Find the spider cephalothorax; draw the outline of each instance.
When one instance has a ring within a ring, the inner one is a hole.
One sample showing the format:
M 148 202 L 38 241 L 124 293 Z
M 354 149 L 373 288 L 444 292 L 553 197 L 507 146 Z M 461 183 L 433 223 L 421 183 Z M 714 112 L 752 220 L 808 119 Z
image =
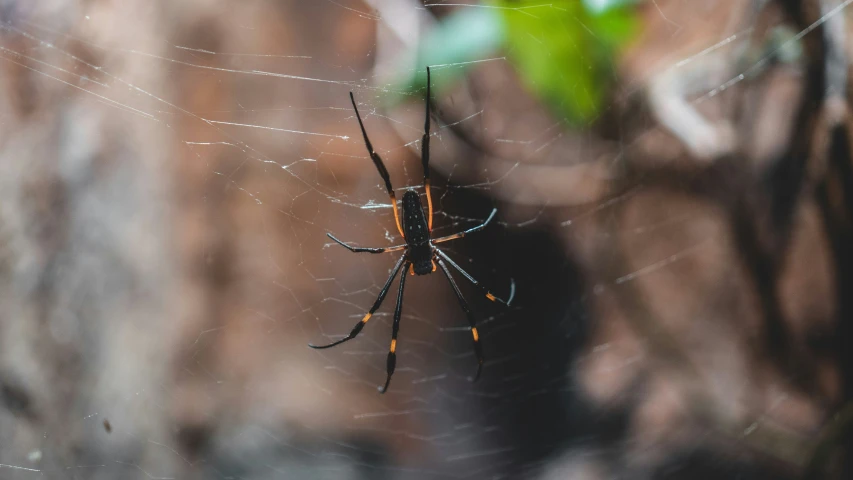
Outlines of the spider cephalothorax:
M 411 274 L 426 275 L 440 268 L 448 280 L 468 320 L 478 362 L 478 368 L 475 380 L 479 377 L 484 362 L 479 334 L 473 313 L 448 269 L 447 263 L 485 293 L 487 299 L 509 305 L 515 291 L 512 283 L 509 300 L 505 301 L 493 295 L 442 251 L 434 245 L 461 237 L 482 230 L 495 217 L 496 209 L 492 210 L 488 218 L 480 225 L 458 233 L 436 239 L 431 237 L 433 212 L 429 174 L 430 80 L 430 70 L 427 66 L 426 120 L 421 144 L 424 181 L 428 210 L 426 216 L 417 193 L 410 189 L 405 192 L 402 199 L 403 209 L 402 221 L 388 172 L 380 156 L 375 152 L 366 132 L 352 93 L 350 97 L 370 156 L 385 184 L 392 206 L 398 231 L 406 241 L 404 245 L 381 248 L 353 247 L 328 234 L 331 239 L 353 252 L 381 253 L 405 250 L 404 254 L 400 257 L 370 310 L 353 328 L 347 336 L 330 344 L 319 346 L 309 344 L 311 348 L 321 349 L 333 347 L 356 337 L 384 300 L 396 275 L 402 270 L 392 329 L 392 338 L 387 359 L 387 377 L 384 386 L 379 389 L 383 394 L 387 389 L 396 366 L 396 346 L 402 310 L 403 293 L 408 270 Z

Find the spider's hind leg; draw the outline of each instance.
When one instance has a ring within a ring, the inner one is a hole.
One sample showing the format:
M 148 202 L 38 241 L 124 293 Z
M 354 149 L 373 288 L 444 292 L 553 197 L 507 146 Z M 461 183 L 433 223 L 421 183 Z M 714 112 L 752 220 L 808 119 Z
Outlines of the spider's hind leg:
M 387 371 L 387 377 L 384 386 L 379 389 L 380 393 L 386 393 L 396 366 L 396 347 L 402 310 L 404 288 L 407 275 L 403 274 L 401 276 L 392 330 L 392 337 L 388 354 L 386 367 Z M 408 268 L 409 264 L 405 267 Z
M 504 305 L 509 306 L 514 298 L 515 294 L 515 282 L 511 278 L 510 290 L 509 297 L 505 300 L 496 296 L 454 261 L 449 256 L 439 249 L 435 248 L 436 254 L 442 258 L 467 279 L 484 293 L 486 298 L 491 301 L 500 303 Z
M 406 257 L 402 255 L 395 266 L 373 305 L 367 314 L 355 325 L 350 333 L 345 337 L 339 340 L 326 345 L 318 345 L 308 344 L 310 348 L 319 349 L 323 349 L 330 348 L 355 338 L 366 324 L 371 317 L 380 307 L 389 290 L 393 280 L 400 270 Z
M 478 369 L 473 381 L 476 381 L 480 376 L 484 362 L 484 357 L 474 315 L 467 302 L 464 298 L 459 288 L 443 260 L 439 257 L 434 258 L 444 274 L 447 278 L 457 298 L 462 309 L 465 313 L 470 325 L 474 348 L 478 363 Z

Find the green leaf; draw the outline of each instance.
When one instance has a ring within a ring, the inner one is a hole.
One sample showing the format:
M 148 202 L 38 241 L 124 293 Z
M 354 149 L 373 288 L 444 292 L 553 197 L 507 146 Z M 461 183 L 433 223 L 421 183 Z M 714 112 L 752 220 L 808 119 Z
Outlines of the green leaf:
M 435 92 L 440 92 L 442 87 L 463 76 L 470 65 L 496 54 L 503 44 L 506 38 L 503 19 L 497 11 L 491 9 L 469 8 L 461 8 L 444 18 L 442 22 L 422 39 L 419 51 L 408 53 L 417 57 L 417 68 L 408 79 L 403 81 L 409 83 L 402 85 L 404 90 L 410 93 L 422 90 L 426 84 L 426 74 L 425 67 L 429 65 L 433 66 L 432 84 Z M 401 101 L 402 97 L 389 96 L 390 102 Z M 400 88 L 401 84 L 394 87 Z
M 553 0 L 546 5 L 540 0 L 488 0 L 482 7 L 462 7 L 445 17 L 439 25 L 425 36 L 418 52 L 408 52 L 408 56 L 416 56 L 418 68 L 394 87 L 386 100 L 393 104 L 403 99 L 402 95 L 393 95 L 394 91 L 414 92 L 423 90 L 426 79 L 424 66 L 433 64 L 433 85 L 435 94 L 439 94 L 443 86 L 464 75 L 477 61 L 501 55 L 498 50 L 503 49 L 518 71 L 526 86 L 545 102 L 556 115 L 576 124 L 591 122 L 600 112 L 609 88 L 615 77 L 613 60 L 619 48 L 634 35 L 637 25 L 636 15 L 631 7 L 635 0 Z
M 546 102 L 555 113 L 576 124 L 592 121 L 599 113 L 604 99 L 615 75 L 613 59 L 619 47 L 632 37 L 636 29 L 636 17 L 629 7 L 612 6 L 597 13 L 590 11 L 578 0 L 555 0 L 548 4 L 535 0 L 494 0 L 489 4 L 497 8 L 505 24 L 505 48 L 527 86 Z

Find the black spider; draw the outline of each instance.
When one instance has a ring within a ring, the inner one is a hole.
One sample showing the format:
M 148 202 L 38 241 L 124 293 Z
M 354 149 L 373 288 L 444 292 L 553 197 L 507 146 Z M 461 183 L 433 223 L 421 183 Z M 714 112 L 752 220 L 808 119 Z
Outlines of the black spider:
M 403 220 L 401 224 L 396 198 L 387 170 L 380 156 L 374 151 L 359 114 L 352 92 L 350 96 L 369 154 L 385 184 L 393 209 L 397 227 L 407 244 L 384 248 L 353 247 L 328 234 L 331 239 L 353 252 L 381 253 L 405 250 L 404 254 L 396 264 L 370 310 L 346 337 L 327 345 L 319 346 L 309 344 L 311 348 L 320 349 L 333 347 L 356 337 L 375 311 L 379 308 L 390 288 L 392 281 L 401 269 L 409 270 L 412 275 L 425 275 L 436 271 L 436 262 L 448 280 L 469 322 L 479 367 L 474 380 L 479 378 L 483 363 L 483 355 L 473 314 L 446 265 L 445 261 L 476 286 L 483 290 L 487 299 L 509 305 L 515 289 L 512 283 L 509 301 L 505 301 L 492 294 L 441 250 L 435 244 L 459 238 L 484 229 L 496 214 L 496 209 L 492 210 L 488 218 L 482 224 L 464 231 L 433 240 L 431 236 L 433 211 L 431 198 L 429 172 L 430 108 L 430 70 L 427 66 L 426 116 L 422 144 L 422 162 L 424 174 L 424 184 L 428 205 L 428 220 L 425 215 L 417 193 L 412 189 L 407 189 L 403 196 Z M 387 362 L 387 380 L 379 392 L 384 393 L 387 389 L 396 364 L 396 345 L 402 309 L 403 294 L 406 277 L 405 272 L 401 277 L 393 323 L 392 336 Z

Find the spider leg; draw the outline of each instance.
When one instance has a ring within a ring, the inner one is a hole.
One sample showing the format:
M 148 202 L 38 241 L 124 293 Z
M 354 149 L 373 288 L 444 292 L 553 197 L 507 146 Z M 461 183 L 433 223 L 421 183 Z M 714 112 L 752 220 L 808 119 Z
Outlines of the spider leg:
M 483 352 L 479 340 L 479 334 L 473 313 L 455 281 L 451 275 L 447 267 L 441 258 L 436 258 L 437 263 L 447 278 L 457 298 L 462 309 L 465 313 L 470 325 L 474 348 L 478 363 L 478 367 L 476 375 L 473 380 L 476 381 L 480 376 L 484 362 Z
M 372 160 L 384 182 L 387 191 L 392 204 L 396 223 L 399 233 L 405 238 L 401 223 L 395 194 L 391 184 L 390 177 L 382 159 L 375 151 L 369 139 L 364 126 L 354 99 L 354 94 L 350 92 L 351 101 L 356 114 L 361 131 L 362 132 L 366 147 Z
M 400 270 L 406 257 L 402 255 L 395 266 L 373 305 L 365 316 L 355 325 L 350 333 L 345 337 L 330 344 L 320 346 L 308 344 L 309 347 L 316 349 L 324 349 L 333 347 L 356 337 L 375 311 L 379 309 L 390 288 L 391 284 L 393 280 Z
M 363 247 L 353 247 L 343 242 L 335 237 L 331 233 L 327 233 L 327 236 L 337 243 L 351 251 L 356 253 L 365 252 L 374 253 L 374 254 L 398 251 L 406 248 L 406 245 L 401 245 L 390 247 L 375 248 Z
M 460 238 L 472 233 L 475 233 L 485 228 L 491 221 L 494 217 L 498 209 L 494 208 L 487 219 L 483 223 L 479 225 L 458 233 L 439 238 L 432 241 L 432 243 L 440 243 Z
M 430 101 L 431 97 L 430 72 L 429 66 L 427 66 L 427 81 L 425 105 L 425 119 L 424 132 L 421 143 L 422 149 L 421 157 L 424 174 L 424 188 L 426 193 L 428 204 L 428 229 L 432 232 L 433 218 L 433 209 L 431 195 L 431 185 L 429 175 L 429 162 L 430 122 Z
M 463 269 L 447 255 L 439 249 L 435 247 L 435 252 L 474 285 L 484 292 L 487 299 L 494 302 L 498 302 L 503 304 L 509 306 L 513 299 L 515 294 L 515 284 L 514 280 L 511 280 L 510 293 L 508 300 L 504 300 L 494 295 L 489 291 L 479 282 Z
M 402 310 L 404 288 L 407 275 L 402 274 L 400 280 L 399 288 L 394 316 L 392 331 L 392 337 L 387 358 L 387 377 L 384 385 L 379 391 L 384 394 L 387 390 L 396 367 L 396 347 Z

